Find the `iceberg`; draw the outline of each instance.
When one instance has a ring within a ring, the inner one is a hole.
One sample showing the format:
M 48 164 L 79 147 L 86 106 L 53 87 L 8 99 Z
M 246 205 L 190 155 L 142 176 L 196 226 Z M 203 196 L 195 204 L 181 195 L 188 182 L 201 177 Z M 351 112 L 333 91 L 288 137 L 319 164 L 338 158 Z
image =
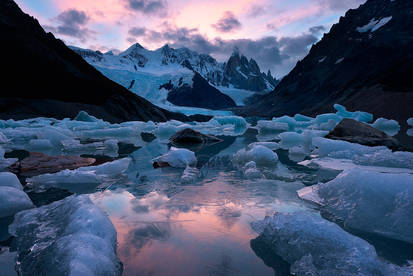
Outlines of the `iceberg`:
M 398 267 L 394 265 L 386 263 L 379 258 L 373 246 L 365 241 L 346 232 L 337 225 L 331 222 L 324 220 L 319 214 L 306 211 L 298 211 L 293 213 L 278 213 L 272 217 L 267 217 L 262 221 L 252 223 L 253 229 L 258 232 L 263 241 L 280 256 L 286 261 L 291 264 L 291 274 L 301 276 L 308 275 L 329 276 L 333 275 L 340 276 L 381 275 L 381 276 L 392 275 L 410 275 L 406 268 Z
M 407 124 L 412 127 L 413 127 L 413 116 L 411 119 L 410 117 L 407 121 Z
M 278 157 L 276 153 L 264 146 L 260 145 L 256 145 L 249 150 L 242 149 L 233 155 L 233 160 L 232 158 L 233 163 L 239 167 L 241 167 L 253 160 L 257 166 L 271 167 L 276 165 L 278 161 Z
M 0 218 L 11 216 L 20 211 L 34 207 L 33 203 L 24 191 L 22 186 L 16 175 L 9 172 L 0 172 Z
M 231 126 L 233 126 L 235 134 L 236 133 L 243 134 L 247 128 L 248 126 L 247 122 L 246 121 L 243 117 L 237 116 L 215 116 L 207 123 L 213 123 L 211 124 L 217 123 L 222 126 L 226 127 Z
M 311 188 L 305 188 L 297 193 L 303 198 L 314 202 L 320 205 L 322 211 L 327 213 L 343 223 L 347 227 L 387 237 L 393 239 L 404 241 L 409 243 L 413 243 L 413 225 L 411 222 L 410 215 L 413 211 L 413 175 L 408 173 L 383 173 L 356 168 L 343 172 L 330 182 L 318 184 Z
M 23 188 L 19 180 L 15 174 L 8 172 L 0 172 L 0 187 L 11 187 L 19 190 L 23 190 Z
M 24 191 L 8 186 L 0 186 L 0 218 L 11 216 L 19 212 L 20 211 L 34 207 L 33 203 Z
M 122 265 L 116 255 L 117 238 L 115 228 L 105 214 L 96 206 L 92 202 L 86 194 L 79 196 L 71 196 L 59 201 L 37 208 L 20 212 L 16 215 L 14 221 L 9 227 L 9 232 L 14 236 L 18 254 L 17 268 L 20 275 L 122 275 Z
M 84 111 L 80 111 L 76 117 L 75 116 L 74 121 L 89 122 L 101 122 L 104 120 L 97 119 L 97 118 L 93 116 L 88 114 L 88 113 Z
M 394 120 L 390 120 L 383 118 L 378 118 L 372 125 L 373 127 L 382 131 L 386 133 L 387 135 L 392 136 L 396 135 L 400 130 L 400 126 L 398 122 Z
M 169 166 L 177 168 L 181 168 L 192 167 L 196 166 L 197 162 L 197 158 L 195 156 L 194 152 L 190 151 L 191 150 L 186 149 L 171 147 L 170 151 L 167 153 L 152 160 L 154 162 L 163 162 L 168 164 Z

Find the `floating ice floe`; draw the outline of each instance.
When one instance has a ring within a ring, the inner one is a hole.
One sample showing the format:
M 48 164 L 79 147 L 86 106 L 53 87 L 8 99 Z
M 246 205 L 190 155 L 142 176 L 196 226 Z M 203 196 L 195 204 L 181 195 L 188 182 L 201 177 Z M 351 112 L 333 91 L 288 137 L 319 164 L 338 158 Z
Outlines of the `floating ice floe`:
M 324 220 L 319 214 L 302 211 L 292 213 L 277 213 L 273 218 L 267 217 L 262 221 L 252 223 L 252 227 L 259 233 L 264 242 L 280 256 L 289 263 L 291 264 L 291 274 L 300 276 L 309 275 L 329 276 L 333 275 L 342 276 L 379 275 L 383 276 L 392 275 L 411 275 L 411 270 L 386 263 L 379 258 L 373 246 L 365 241 L 346 232 L 337 225 L 331 222 Z
M 125 158 L 109 162 L 96 166 L 83 167 L 73 170 L 69 170 L 67 169 L 56 173 L 39 175 L 27 179 L 27 186 L 36 189 L 41 189 L 49 187 L 54 187 L 63 188 L 71 190 L 81 188 L 85 185 L 92 185 L 95 187 L 110 181 L 114 181 L 128 169 L 131 159 L 129 158 Z
M 301 189 L 298 193 L 301 198 L 315 202 L 321 206 L 321 210 L 343 223 L 346 227 L 380 235 L 390 238 L 407 242 L 413 243 L 413 225 L 411 222 L 410 215 L 413 211 L 413 174 L 405 173 L 382 173 L 355 168 L 343 172 L 330 182 L 318 184 L 314 186 Z
M 121 275 L 122 266 L 116 255 L 117 238 L 115 229 L 109 219 L 98 207 L 93 204 L 87 195 L 71 196 L 48 205 L 18 213 L 15 217 L 14 221 L 9 227 L 9 232 L 14 236 L 18 254 L 17 271 L 22 275 Z
M 387 135 L 392 136 L 396 135 L 400 130 L 400 126 L 398 122 L 394 120 L 390 120 L 383 118 L 378 118 L 372 125 L 373 127 L 382 131 L 386 133 Z
M 327 157 L 327 158 L 350 160 L 355 164 L 366 166 L 374 166 L 396 168 L 403 168 L 413 170 L 413 152 L 393 152 L 386 147 L 383 146 L 371 147 L 338 140 L 333 140 L 317 137 L 313 139 L 313 146 L 317 147 L 317 153 L 319 158 L 311 161 L 316 162 L 321 159 Z
M 192 167 L 196 166 L 197 162 L 197 158 L 195 156 L 194 152 L 191 151 L 187 149 L 171 147 L 170 151 L 167 153 L 152 160 L 154 162 L 163 162 L 168 164 L 169 166 L 177 168 L 181 168 Z
M 11 216 L 20 211 L 34 207 L 33 203 L 24 191 L 22 186 L 16 175 L 9 172 L 0 172 L 0 218 L 5 217 Z

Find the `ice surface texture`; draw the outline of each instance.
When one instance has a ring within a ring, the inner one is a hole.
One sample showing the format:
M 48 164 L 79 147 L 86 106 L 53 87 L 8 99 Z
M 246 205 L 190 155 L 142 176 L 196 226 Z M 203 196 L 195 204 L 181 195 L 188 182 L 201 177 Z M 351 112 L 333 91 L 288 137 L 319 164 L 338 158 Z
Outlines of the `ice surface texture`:
M 365 241 L 346 232 L 337 225 L 331 222 L 324 220 L 319 214 L 302 211 L 292 213 L 277 213 L 273 218 L 267 217 L 262 221 L 256 222 L 252 224 L 253 228 L 257 231 L 264 240 L 278 255 L 291 264 L 291 273 L 295 275 L 341 276 L 370 275 L 382 276 L 395 275 L 410 275 L 402 268 L 385 263 L 379 259 L 373 246 L 372 246 Z
M 67 198 L 39 208 L 20 212 L 15 217 L 14 221 L 9 227 L 9 231 L 15 238 L 18 254 L 18 271 L 23 275 L 120 275 L 122 271 L 122 266 L 116 255 L 116 244 L 117 240 L 115 228 L 107 217 L 98 207 L 93 204 L 87 195 L 71 196 Z
M 326 183 L 321 183 L 313 187 L 299 191 L 299 195 L 303 198 L 313 201 L 321 205 L 322 211 L 327 213 L 348 227 L 411 243 L 413 243 L 413 226 L 410 215 L 413 211 L 413 175 L 408 173 L 382 173 L 355 168 L 350 170 L 344 171 L 333 180 Z

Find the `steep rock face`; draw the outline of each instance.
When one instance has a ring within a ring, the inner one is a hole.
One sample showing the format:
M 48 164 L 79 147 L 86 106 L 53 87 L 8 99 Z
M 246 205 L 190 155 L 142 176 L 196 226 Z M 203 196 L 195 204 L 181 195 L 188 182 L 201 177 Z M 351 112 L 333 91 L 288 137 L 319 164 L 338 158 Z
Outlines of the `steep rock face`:
M 11 118 L 20 119 L 31 117 L 43 116 L 59 118 L 74 117 L 80 110 L 84 110 L 91 114 L 111 122 L 118 122 L 128 120 L 145 120 L 164 121 L 170 119 L 188 120 L 186 116 L 169 112 L 159 108 L 108 79 L 86 62 L 78 55 L 64 45 L 62 41 L 55 39 L 53 35 L 44 31 L 36 19 L 22 12 L 18 6 L 11 0 L 2 0 L 0 4 L 0 55 L 2 67 L 5 69 L 2 74 L 0 102 L 0 118 L 7 119 Z M 103 54 L 97 52 L 93 53 L 87 52 L 83 55 L 89 55 L 95 59 L 99 59 Z
M 178 87 L 173 88 L 168 94 L 167 100 L 175 105 L 184 106 L 199 107 L 213 109 L 221 109 L 228 108 L 236 106 L 235 102 L 228 96 L 222 93 L 217 89 L 210 85 L 203 77 L 196 72 L 192 80 L 192 86 L 185 84 Z
M 239 51 L 236 49 L 229 59 L 227 63 L 224 64 L 224 84 L 228 85 L 231 84 L 236 88 L 254 91 L 259 92 L 265 91 L 276 86 L 277 82 L 272 76 L 270 70 L 267 74 L 261 73 L 260 69 L 256 61 L 252 59 L 248 60 L 244 55 L 240 55 Z
M 298 62 L 294 69 L 284 78 L 274 91 L 262 97 L 241 113 L 252 115 L 277 116 L 287 114 L 303 113 L 309 115 L 330 111 L 334 103 L 340 103 L 352 110 L 364 110 L 381 117 L 391 118 L 401 121 L 413 116 L 413 79 L 410 74 L 413 70 L 413 1 L 405 0 L 369 0 L 356 10 L 349 10 L 321 41 L 312 47 L 309 53 L 303 60 Z

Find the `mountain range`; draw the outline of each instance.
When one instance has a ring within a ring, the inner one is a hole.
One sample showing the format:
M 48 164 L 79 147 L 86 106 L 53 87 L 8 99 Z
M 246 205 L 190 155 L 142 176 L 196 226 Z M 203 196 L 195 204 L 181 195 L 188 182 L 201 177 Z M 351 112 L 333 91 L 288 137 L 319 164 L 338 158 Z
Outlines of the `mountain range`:
M 240 90 L 239 94 L 245 94 L 250 91 L 247 96 L 251 96 L 255 93 L 265 93 L 274 89 L 278 82 L 269 72 L 266 74 L 261 72 L 257 62 L 252 59 L 247 59 L 236 47 L 227 62 L 221 63 L 209 55 L 201 54 L 186 48 L 173 49 L 168 44 L 154 51 L 146 49 L 137 43 L 115 56 L 112 52 L 105 53 L 71 46 L 70 48 L 80 55 L 89 63 L 109 78 L 115 81 L 139 95 L 161 106 L 166 105 L 167 101 L 176 105 L 219 109 L 233 107 L 237 104 L 227 95 L 229 90 L 234 95 Z M 168 91 L 158 91 L 163 88 Z

